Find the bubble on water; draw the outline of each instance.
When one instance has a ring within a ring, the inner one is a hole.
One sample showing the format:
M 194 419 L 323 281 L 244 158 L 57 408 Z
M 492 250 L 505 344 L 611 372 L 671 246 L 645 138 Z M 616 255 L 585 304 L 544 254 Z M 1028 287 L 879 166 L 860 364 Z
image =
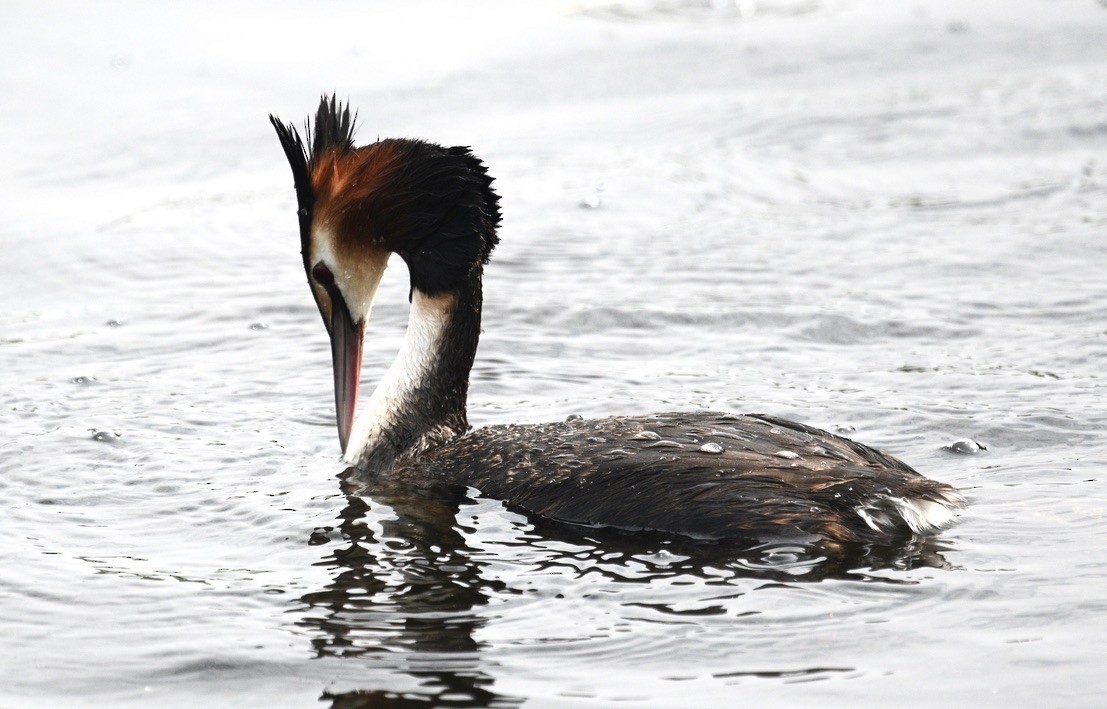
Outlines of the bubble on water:
M 260 322 L 254 322 L 249 326 L 251 330 L 257 331 L 266 330 L 270 327 L 268 324 Z
M 724 447 L 716 442 L 709 442 L 704 444 L 700 447 L 700 451 L 709 454 L 720 454 L 724 452 Z
M 71 379 L 72 383 L 80 385 L 88 385 L 92 384 L 96 382 L 96 378 L 89 376 L 78 376 Z
M 110 319 L 105 324 L 110 327 L 119 327 L 124 325 L 124 321 L 117 319 Z
M 957 440 L 943 447 L 943 449 L 954 453 L 969 455 L 976 454 L 987 450 L 987 446 L 971 439 L 966 438 Z
M 109 443 L 114 443 L 118 442 L 121 436 L 115 432 L 95 430 L 91 437 L 94 441 Z
M 644 430 L 637 433 L 633 436 L 633 440 L 642 440 L 657 441 L 661 439 L 661 435 L 653 431 L 648 430 Z
M 601 194 L 606 188 L 605 183 L 601 180 L 595 180 L 593 187 L 593 192 L 582 200 L 580 204 L 580 208 L 591 209 L 597 209 L 602 205 Z

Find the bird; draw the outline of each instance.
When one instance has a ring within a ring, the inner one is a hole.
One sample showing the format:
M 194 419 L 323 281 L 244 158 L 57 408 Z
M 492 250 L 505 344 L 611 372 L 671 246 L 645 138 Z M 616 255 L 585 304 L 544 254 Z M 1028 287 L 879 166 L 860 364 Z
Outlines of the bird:
M 469 381 L 481 329 L 483 271 L 499 239 L 500 204 L 486 165 L 467 147 L 448 147 L 417 139 L 383 139 L 355 148 L 356 113 L 333 95 L 322 97 L 313 121 L 305 120 L 303 136 L 295 126 L 269 115 L 294 176 L 303 268 L 331 342 L 337 427 L 344 461 L 365 476 L 400 486 L 464 485 L 524 513 L 571 525 L 676 535 L 701 540 L 819 539 L 830 543 L 888 544 L 941 530 L 959 517 L 967 502 L 956 488 L 926 477 L 891 455 L 817 428 L 768 415 L 715 412 L 673 412 L 588 419 L 573 415 L 559 422 L 469 427 L 467 412 Z M 406 332 L 398 354 L 357 416 L 364 331 L 390 254 L 397 254 L 408 269 L 410 310 Z

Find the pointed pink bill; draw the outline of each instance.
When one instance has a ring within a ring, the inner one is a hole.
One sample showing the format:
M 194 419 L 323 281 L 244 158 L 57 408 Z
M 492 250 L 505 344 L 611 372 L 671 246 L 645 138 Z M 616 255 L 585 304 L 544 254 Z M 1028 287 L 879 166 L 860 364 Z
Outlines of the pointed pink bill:
M 337 423 L 342 451 L 345 455 L 353 425 L 359 391 L 364 322 L 355 324 L 343 299 L 339 297 L 332 299 L 330 335 L 331 339 Z

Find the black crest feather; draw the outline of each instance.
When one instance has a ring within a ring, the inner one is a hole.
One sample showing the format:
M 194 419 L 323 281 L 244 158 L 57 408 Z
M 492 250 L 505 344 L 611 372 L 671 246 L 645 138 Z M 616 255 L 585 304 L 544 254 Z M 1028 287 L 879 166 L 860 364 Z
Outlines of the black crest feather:
M 310 233 L 314 207 L 314 198 L 310 178 L 311 170 L 317 160 L 331 148 L 344 152 L 353 149 L 353 134 L 356 122 L 356 114 L 351 116 L 349 105 L 337 101 L 336 96 L 332 94 L 329 98 L 323 95 L 315 117 L 314 130 L 311 122 L 305 121 L 306 144 L 293 123 L 284 124 L 277 116 L 270 114 L 269 119 L 275 129 L 292 171 L 298 206 L 298 215 L 301 237 L 301 253 L 306 271 L 309 267 L 308 261 Z M 309 156 L 307 145 L 312 146 Z
M 353 149 L 353 137 L 356 121 L 356 113 L 351 117 L 349 105 L 337 101 L 336 97 L 333 93 L 329 99 L 324 95 L 317 110 L 314 125 L 314 137 L 312 133 L 311 126 L 307 126 L 307 134 L 311 147 L 310 165 L 313 165 L 322 155 L 331 150 L 344 153 Z

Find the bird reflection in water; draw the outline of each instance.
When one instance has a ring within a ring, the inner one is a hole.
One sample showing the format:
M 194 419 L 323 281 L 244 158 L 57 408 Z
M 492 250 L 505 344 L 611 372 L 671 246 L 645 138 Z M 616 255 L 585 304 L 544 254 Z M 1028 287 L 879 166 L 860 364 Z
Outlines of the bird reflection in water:
M 466 498 L 464 488 L 399 489 L 384 482 L 367 487 L 352 467 L 339 476 L 347 504 L 340 514 L 339 530 L 343 547 L 334 550 L 320 563 L 336 571 L 326 589 L 304 595 L 300 600 L 311 609 L 300 625 L 317 630 L 311 641 L 317 656 L 365 659 L 367 666 L 390 673 L 403 672 L 420 684 L 416 693 L 370 689 L 324 694 L 334 707 L 515 706 L 520 702 L 499 696 L 490 690 L 493 679 L 482 671 L 481 645 L 474 636 L 486 619 L 474 609 L 487 603 L 490 594 L 503 591 L 503 584 L 483 579 L 455 522 L 459 506 Z
M 339 475 L 346 501 L 337 530 L 342 543 L 319 563 L 335 571 L 327 588 L 300 597 L 308 610 L 300 625 L 310 630 L 315 655 L 363 663 L 366 669 L 383 673 L 378 685 L 322 695 L 336 707 L 504 707 L 520 705 L 523 699 L 496 694 L 484 645 L 476 636 L 491 616 L 479 609 L 492 598 L 521 593 L 483 570 L 489 551 L 476 549 L 465 541 L 468 530 L 457 522 L 461 507 L 475 503 L 463 487 L 404 489 L 351 468 Z M 516 544 L 532 544 L 547 574 L 560 568 L 575 580 L 583 564 L 593 562 L 603 584 L 647 584 L 659 575 L 697 579 L 717 586 L 719 568 L 731 573 L 730 582 L 752 579 L 794 584 L 836 579 L 911 584 L 909 579 L 873 572 L 900 571 L 926 567 L 951 568 L 941 553 L 946 547 L 930 537 L 912 537 L 892 546 L 794 541 L 707 542 L 667 535 L 571 526 L 531 517 Z M 397 672 L 416 682 L 415 692 L 379 688 L 394 685 Z M 626 606 L 648 607 L 669 615 L 684 614 L 662 603 L 625 602 Z M 691 610 L 692 615 L 724 614 L 725 608 Z M 662 560 L 642 573 L 643 560 Z M 312 543 L 327 541 L 318 534 Z

